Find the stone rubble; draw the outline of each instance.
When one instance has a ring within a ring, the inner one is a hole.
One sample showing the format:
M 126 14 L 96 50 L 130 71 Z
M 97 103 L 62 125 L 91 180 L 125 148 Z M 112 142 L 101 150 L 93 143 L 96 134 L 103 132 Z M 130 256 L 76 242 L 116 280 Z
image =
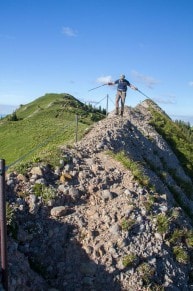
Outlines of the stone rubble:
M 177 261 L 172 251 L 172 244 L 169 238 L 173 230 L 181 228 L 193 230 L 188 218 L 176 203 L 172 194 L 166 185 L 155 172 L 148 167 L 148 163 L 157 168 L 163 168 L 163 160 L 169 169 L 177 169 L 180 176 L 187 181 L 192 181 L 186 175 L 181 167 L 177 158 L 164 140 L 148 123 L 150 115 L 146 101 L 135 108 L 126 107 L 123 117 L 116 117 L 112 111 L 106 119 L 98 122 L 84 138 L 72 147 L 65 147 L 61 149 L 61 156 L 60 165 L 54 168 L 49 165 L 37 164 L 28 168 L 24 174 L 13 172 L 6 175 L 6 188 L 7 198 L 15 214 L 14 227 L 9 227 L 8 246 L 9 281 L 9 291 L 48 291 L 55 291 L 103 291 L 178 290 L 193 290 L 192 262 L 193 258 L 192 247 L 188 247 L 182 240 L 179 244 L 188 252 L 190 259 L 187 263 L 181 263 Z M 123 151 L 133 160 L 143 164 L 145 173 L 155 187 L 155 191 L 141 185 L 134 177 L 132 172 L 108 154 L 109 150 L 115 153 Z M 170 228 L 164 233 L 159 230 L 157 219 L 158 215 L 166 217 L 171 212 L 177 216 L 170 216 Z M 38 196 L 35 190 L 38 184 L 44 188 L 44 194 Z M 185 202 L 192 205 L 184 193 L 180 190 Z M 171 176 L 167 172 L 169 183 L 175 183 Z M 150 210 L 148 206 L 152 198 L 155 198 Z

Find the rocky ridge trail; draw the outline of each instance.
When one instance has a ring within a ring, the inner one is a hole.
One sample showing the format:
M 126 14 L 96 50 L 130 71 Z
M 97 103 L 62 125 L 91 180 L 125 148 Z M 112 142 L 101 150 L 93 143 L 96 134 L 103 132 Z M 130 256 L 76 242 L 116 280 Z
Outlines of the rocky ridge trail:
M 66 147 L 62 149 L 60 166 L 53 168 L 49 165 L 43 165 L 39 164 L 29 167 L 24 174 L 14 172 L 6 175 L 6 189 L 10 205 L 14 211 L 15 223 L 11 228 L 8 240 L 9 290 L 47 290 L 84 291 L 153 290 L 193 290 L 192 263 L 193 254 L 192 250 L 193 244 L 189 237 L 192 232 L 192 227 L 189 220 L 176 202 L 166 183 L 162 180 L 154 169 L 163 169 L 166 163 L 169 169 L 176 169 L 181 177 L 186 181 L 190 181 L 181 167 L 177 158 L 165 141 L 148 123 L 151 117 L 147 101 L 134 108 L 126 107 L 124 117 L 116 117 L 112 111 L 107 118 L 97 123 L 85 137 L 72 148 Z M 109 151 L 116 153 L 123 151 L 133 160 L 143 165 L 144 172 L 149 178 L 154 188 L 141 186 L 132 173 L 110 155 Z M 186 203 L 192 204 L 180 188 L 179 190 Z M 179 259 L 174 250 L 183 250 L 183 255 Z M 167 172 L 167 182 L 176 183 Z M 180 229 L 175 242 L 174 235 Z M 37 196 L 38 188 L 43 191 Z

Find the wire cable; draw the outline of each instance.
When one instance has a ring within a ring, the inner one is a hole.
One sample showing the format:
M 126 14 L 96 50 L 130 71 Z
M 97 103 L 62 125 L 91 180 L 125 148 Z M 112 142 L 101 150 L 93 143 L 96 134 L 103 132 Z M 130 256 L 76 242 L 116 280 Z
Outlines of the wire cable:
M 50 136 L 41 143 L 39 144 L 27 153 L 22 156 L 7 166 L 6 165 L 5 170 L 7 170 L 14 165 L 19 162 L 23 160 L 28 156 L 34 152 L 38 149 L 42 147 L 54 138 L 61 130 L 61 127 L 60 129 L 56 131 L 53 135 Z M 70 125 L 68 125 L 72 122 L 68 122 L 70 123 L 66 125 L 63 129 L 67 129 L 65 128 L 70 127 Z

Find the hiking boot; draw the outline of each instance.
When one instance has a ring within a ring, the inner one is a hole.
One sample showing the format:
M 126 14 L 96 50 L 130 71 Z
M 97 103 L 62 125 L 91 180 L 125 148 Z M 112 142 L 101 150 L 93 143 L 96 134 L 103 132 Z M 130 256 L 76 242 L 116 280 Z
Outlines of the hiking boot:
M 121 111 L 121 116 L 123 116 L 123 111 Z
M 115 116 L 116 115 L 118 115 L 119 111 L 118 113 L 118 108 L 116 108 Z

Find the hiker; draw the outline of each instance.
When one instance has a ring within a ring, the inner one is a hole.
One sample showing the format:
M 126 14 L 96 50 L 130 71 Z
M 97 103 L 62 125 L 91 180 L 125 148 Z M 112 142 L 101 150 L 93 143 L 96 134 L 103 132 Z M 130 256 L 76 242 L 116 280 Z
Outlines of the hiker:
M 128 85 L 131 89 L 136 90 L 138 90 L 134 85 L 130 84 L 130 82 L 129 81 L 125 79 L 125 75 L 121 75 L 119 79 L 113 82 L 108 82 L 108 85 L 113 85 L 118 84 L 117 89 L 116 100 L 115 102 L 116 110 L 115 114 L 118 115 L 119 113 L 119 100 L 121 100 L 121 116 L 123 116 L 125 100 L 126 96 L 127 88 Z

